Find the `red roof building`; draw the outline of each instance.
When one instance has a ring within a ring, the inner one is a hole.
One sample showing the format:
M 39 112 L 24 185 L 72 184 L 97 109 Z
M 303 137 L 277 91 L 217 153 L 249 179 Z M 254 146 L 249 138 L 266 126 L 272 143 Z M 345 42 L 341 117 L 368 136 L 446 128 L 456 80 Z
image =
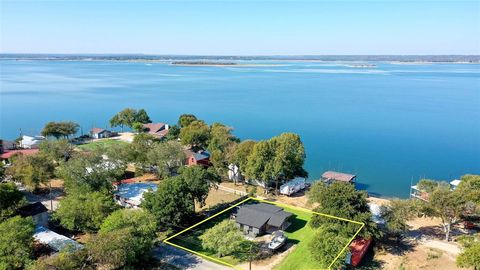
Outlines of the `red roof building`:
M 5 160 L 9 159 L 12 156 L 16 154 L 30 155 L 35 154 L 39 152 L 39 149 L 22 149 L 20 150 L 8 150 L 3 153 L 0 155 L 0 159 Z
M 159 138 L 161 138 L 167 135 L 169 127 L 168 124 L 162 123 L 146 123 L 148 124 L 144 124 L 143 126 L 147 131 L 150 134 L 155 136 Z

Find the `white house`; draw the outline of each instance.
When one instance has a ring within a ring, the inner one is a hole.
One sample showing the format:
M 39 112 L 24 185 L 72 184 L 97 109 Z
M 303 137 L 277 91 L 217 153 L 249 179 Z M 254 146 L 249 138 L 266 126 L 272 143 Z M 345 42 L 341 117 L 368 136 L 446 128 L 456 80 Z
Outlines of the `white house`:
M 23 135 L 22 138 L 19 143 L 21 148 L 28 148 L 26 149 L 38 148 L 41 142 L 45 140 L 45 137 L 43 136 L 31 136 Z
M 112 136 L 112 132 L 108 130 L 100 128 L 92 128 L 90 131 L 91 138 L 92 137 L 96 139 L 105 138 L 111 137 Z

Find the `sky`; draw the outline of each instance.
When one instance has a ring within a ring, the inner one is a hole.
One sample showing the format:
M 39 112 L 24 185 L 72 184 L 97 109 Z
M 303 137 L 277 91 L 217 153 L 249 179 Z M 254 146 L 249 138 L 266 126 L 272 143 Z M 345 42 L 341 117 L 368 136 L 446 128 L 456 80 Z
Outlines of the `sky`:
M 200 0 L 152 1 L 93 0 L 81 1 L 48 1 L 0 0 L 0 53 L 4 53 L 133 54 L 227 55 L 317 55 L 340 54 L 480 54 L 480 1 L 430 1 L 380 0 L 374 1 L 312 0 L 296 1 L 276 0 L 244 0 L 204 1 Z

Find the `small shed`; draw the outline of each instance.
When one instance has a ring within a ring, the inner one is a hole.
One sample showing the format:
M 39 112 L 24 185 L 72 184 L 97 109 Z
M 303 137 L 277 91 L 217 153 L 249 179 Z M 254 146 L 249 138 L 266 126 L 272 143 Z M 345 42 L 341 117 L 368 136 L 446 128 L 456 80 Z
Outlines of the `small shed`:
M 355 183 L 356 175 L 339 172 L 333 171 L 327 171 L 323 173 L 321 178 L 325 183 L 330 184 L 334 182 L 354 183 Z
M 48 209 L 40 202 L 35 202 L 19 208 L 17 211 L 18 214 L 23 217 L 32 217 L 34 222 L 38 226 L 48 227 L 49 218 Z
M 65 250 L 74 251 L 82 248 L 83 246 L 77 242 L 63 235 L 61 235 L 42 226 L 36 226 L 35 232 L 33 236 L 35 240 L 50 247 L 54 250 L 58 252 Z
M 90 130 L 90 134 L 92 138 L 99 139 L 104 138 L 108 138 L 112 136 L 112 132 L 108 130 L 101 128 L 93 128 Z

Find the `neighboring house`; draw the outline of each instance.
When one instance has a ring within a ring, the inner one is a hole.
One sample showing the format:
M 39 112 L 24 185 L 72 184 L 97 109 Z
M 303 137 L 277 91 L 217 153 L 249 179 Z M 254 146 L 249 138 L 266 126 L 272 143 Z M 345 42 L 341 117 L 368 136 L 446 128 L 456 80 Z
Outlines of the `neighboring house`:
M 83 246 L 77 242 L 65 236 L 52 231 L 42 226 L 37 226 L 34 233 L 33 238 L 37 241 L 43 244 L 47 245 L 54 250 L 58 252 L 65 250 L 70 251 L 81 249 Z
M 23 135 L 21 141 L 20 139 L 19 146 L 22 148 L 29 149 L 33 149 L 38 148 L 41 142 L 45 140 L 45 137 L 43 136 L 31 136 Z
M 189 166 L 195 165 L 199 165 L 207 167 L 212 165 L 211 164 L 209 159 L 211 154 L 207 151 L 202 150 L 197 152 L 193 152 L 192 150 L 185 150 L 184 152 L 187 159 L 186 160 L 186 164 Z
M 322 174 L 321 178 L 325 183 L 330 184 L 334 182 L 340 182 L 351 183 L 355 183 L 356 175 L 355 175 L 344 173 L 333 171 L 327 171 Z
M 129 183 L 128 179 L 115 184 L 115 188 L 114 197 L 118 204 L 124 207 L 129 208 L 137 208 L 141 203 L 143 199 L 143 195 L 145 192 L 156 191 L 158 185 L 154 183 L 144 183 L 140 182 L 134 183 Z
M 293 213 L 286 212 L 281 208 L 277 206 L 265 203 L 256 203 L 254 204 L 247 204 L 239 207 L 235 216 L 236 225 L 248 236 L 253 237 L 267 233 L 271 233 L 278 230 L 285 230 L 290 224 L 288 221 L 292 214 Z
M 104 138 L 108 138 L 112 136 L 112 132 L 108 130 L 100 128 L 92 128 L 90 131 L 91 138 L 92 137 L 96 139 Z
M 38 226 L 48 227 L 49 217 L 48 209 L 40 202 L 35 202 L 22 207 L 17 210 L 17 212 L 20 216 L 25 217 L 32 217 L 34 222 Z
M 9 141 L 0 139 L 0 154 L 6 152 L 4 151 L 12 150 L 16 149 L 16 143 L 13 141 Z
M 39 149 L 23 149 L 19 150 L 7 150 L 0 154 L 0 161 L 1 161 L 5 164 L 6 164 L 10 163 L 9 159 L 16 154 L 30 155 L 35 154 L 39 152 Z
M 158 138 L 162 138 L 168 134 L 169 127 L 168 124 L 162 123 L 146 123 L 148 124 L 144 124 L 143 126 L 147 133 L 153 135 Z

